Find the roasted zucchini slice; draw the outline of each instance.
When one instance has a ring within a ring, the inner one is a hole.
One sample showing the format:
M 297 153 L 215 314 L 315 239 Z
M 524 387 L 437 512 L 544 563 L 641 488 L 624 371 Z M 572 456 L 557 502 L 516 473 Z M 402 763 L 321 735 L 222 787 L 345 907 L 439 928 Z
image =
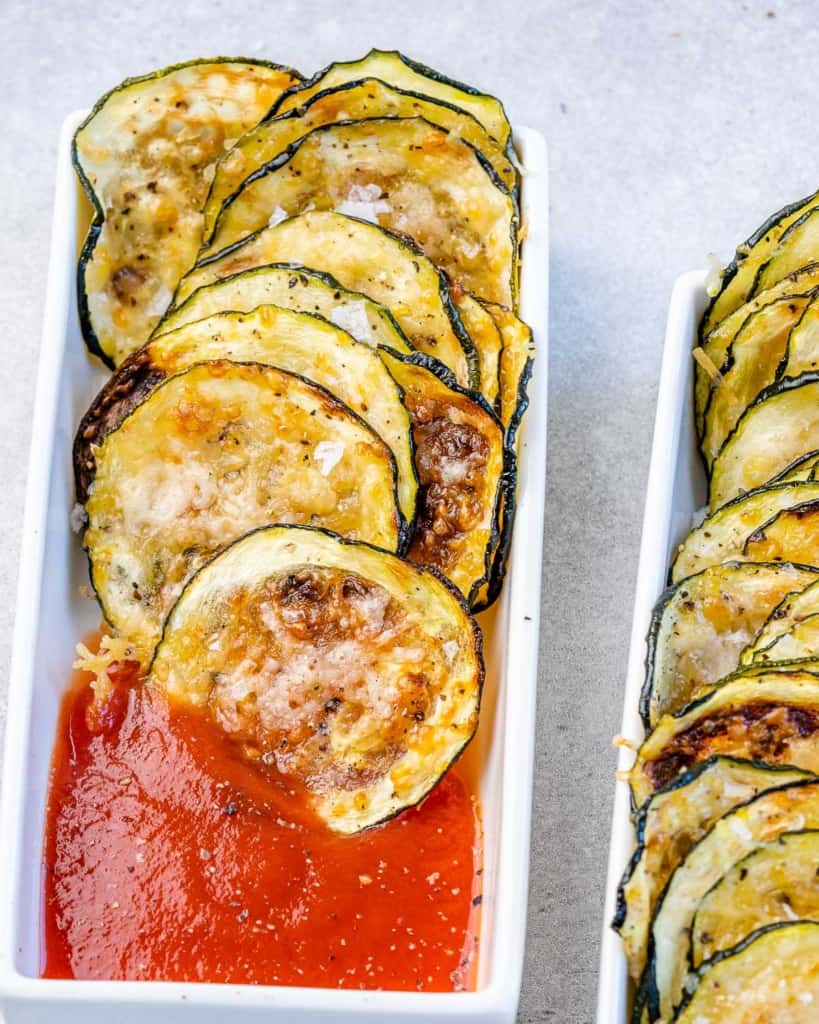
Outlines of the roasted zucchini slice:
M 271 111 L 271 116 L 278 116 L 289 110 L 303 106 L 316 94 L 364 78 L 377 79 L 394 87 L 438 101 L 451 104 L 471 114 L 503 148 L 511 141 L 511 128 L 503 107 L 500 101 L 469 86 L 446 77 L 439 72 L 409 59 L 397 51 L 381 51 L 373 48 L 364 58 L 354 62 L 333 63 L 300 85 L 293 87 L 279 98 Z
M 421 117 L 463 139 L 484 155 L 509 191 L 516 197 L 518 184 L 515 168 L 499 145 L 473 115 L 449 103 L 396 88 L 374 78 L 363 78 L 315 94 L 302 105 L 291 109 L 281 116 L 268 118 L 245 134 L 219 161 L 204 210 L 205 226 L 203 237 L 206 243 L 210 241 L 218 214 L 223 203 L 250 175 L 316 127 L 341 121 L 356 121 L 374 117 Z
M 814 260 L 819 246 L 819 205 L 814 203 L 788 226 L 781 236 L 767 263 L 760 267 L 755 286 L 756 292 L 770 288 L 785 277 Z
M 501 333 L 502 347 L 499 362 L 499 415 L 506 429 L 510 446 L 514 445 L 517 430 L 529 403 L 527 389 L 533 368 L 535 352 L 531 329 L 508 308 L 487 302 L 486 307 L 494 319 Z
M 755 530 L 747 539 L 743 547 L 743 557 L 754 560 L 762 559 L 773 560 L 792 560 L 809 565 L 819 565 L 819 534 L 816 529 L 819 522 L 819 502 L 814 500 L 785 509 L 777 513 Z
M 647 729 L 653 726 L 664 714 L 676 712 L 701 691 L 736 669 L 743 649 L 750 644 L 771 613 L 787 595 L 803 589 L 817 579 L 817 570 L 785 563 L 727 562 L 707 569 L 672 586 L 661 597 L 654 610 L 647 640 L 646 677 L 640 701 L 640 711 Z
M 455 310 L 446 277 L 406 239 L 400 239 L 377 226 L 332 212 L 311 212 L 267 228 L 233 248 L 201 262 L 180 281 L 175 300 L 176 307 L 199 287 L 238 272 L 283 260 L 294 261 L 332 275 L 344 288 L 362 293 L 382 305 L 392 314 L 412 346 L 437 358 L 454 372 L 459 383 L 476 388 L 480 386 L 478 357 L 475 347 Z
M 819 613 L 808 617 L 794 625 L 786 632 L 779 636 L 754 656 L 753 664 L 770 664 L 815 659 L 819 654 Z
M 790 296 L 770 303 L 748 318 L 733 340 L 724 363 L 720 368 L 721 382 L 711 390 L 705 414 L 705 429 L 701 444 L 701 450 L 707 465 L 711 466 L 742 415 L 761 392 L 775 380 L 778 368 L 786 351 L 790 334 L 800 319 L 811 299 L 811 295 Z
M 763 792 L 786 784 L 810 778 L 810 774 L 794 769 L 765 765 L 755 762 L 721 756 L 711 758 L 692 767 L 651 797 L 638 811 L 635 822 L 637 847 L 618 889 L 617 907 L 613 926 L 622 937 L 631 975 L 636 981 L 644 968 L 651 917 L 669 877 L 688 852 L 708 831 L 715 822 L 736 807 Z
M 404 530 L 410 527 L 415 517 L 417 479 L 414 467 L 410 420 L 399 389 L 376 351 L 320 317 L 265 304 L 245 313 L 231 312 L 217 313 L 155 338 L 131 357 L 107 383 L 82 420 L 75 449 L 79 495 L 85 496 L 87 478 L 94 472 L 94 447 L 137 406 L 157 383 L 197 363 L 221 359 L 270 365 L 299 375 L 323 386 L 368 424 L 391 449 L 397 468 L 397 489 Z
M 317 815 L 334 831 L 350 834 L 381 822 L 423 799 L 468 744 L 476 727 L 484 671 L 480 632 L 457 591 L 435 573 L 365 544 L 348 542 L 321 530 L 277 526 L 253 532 L 234 543 L 203 568 L 185 588 L 169 615 L 147 680 L 173 700 L 201 710 L 241 746 L 245 755 L 273 768 L 307 788 Z
M 673 1024 L 764 1024 L 815 1024 L 819 999 L 819 924 L 800 921 L 770 926 L 754 932 L 733 948 L 725 951 L 704 965 L 695 977 L 695 988 L 685 997 Z
M 761 654 L 779 637 L 810 616 L 819 614 L 819 586 L 811 584 L 801 590 L 788 596 L 774 608 L 768 619 L 759 630 L 753 642 L 744 649 L 740 657 L 740 666 L 746 666 L 758 660 L 757 656 Z
M 785 832 L 819 828 L 819 781 L 807 780 L 765 792 L 722 817 L 690 851 L 671 876 L 655 912 L 652 924 L 651 956 L 642 984 L 648 998 L 649 1018 L 670 1020 L 683 995 L 687 976 L 692 967 L 690 959 L 690 936 L 693 919 L 702 899 L 716 882 L 741 859 Z
M 819 286 L 819 263 L 812 263 L 789 276 L 736 309 L 712 329 L 702 341 L 702 349 L 717 370 L 723 365 L 735 336 L 749 317 L 772 302 L 793 295 L 803 295 Z M 696 377 L 695 388 L 695 418 L 698 437 L 703 437 L 705 408 L 715 381 L 698 362 L 695 368 Z
M 94 469 L 85 506 L 88 523 L 82 540 L 90 559 L 92 581 L 107 620 L 144 655 L 150 653 L 169 608 L 190 576 L 222 547 L 251 528 L 274 523 L 313 524 L 396 551 L 403 543 L 397 503 L 395 461 L 388 447 L 359 417 L 318 385 L 271 366 L 215 361 L 197 365 L 160 384 L 94 449 Z
M 747 539 L 757 530 L 782 511 L 819 500 L 819 483 L 793 483 L 761 488 L 734 500 L 706 518 L 700 526 L 690 532 L 679 548 L 671 570 L 672 579 L 675 583 L 709 566 L 732 560 L 787 561 L 810 565 L 812 561 L 799 558 L 789 550 L 781 549 L 776 553 L 767 555 L 761 551 L 749 554 L 744 551 Z
M 771 479 L 771 483 L 783 483 L 812 481 L 816 480 L 816 472 L 819 467 L 819 450 L 814 450 L 796 459 L 776 476 Z
M 819 447 L 819 374 L 806 374 L 793 380 L 784 380 L 765 389 L 744 413 L 713 463 L 709 494 L 710 507 L 713 511 L 740 494 L 761 486 L 799 457 Z
M 436 363 L 418 353 L 410 357 L 398 357 L 385 351 L 381 356 L 403 392 L 404 401 L 411 418 L 419 485 L 418 508 L 415 530 L 407 557 L 416 563 L 431 565 L 451 580 L 471 605 L 477 603 L 483 585 L 488 583 L 499 532 L 499 507 L 506 463 L 503 430 L 496 416 L 479 396 L 460 389 L 451 376 L 440 370 Z
M 211 255 L 268 226 L 272 218 L 284 219 L 311 210 L 333 210 L 369 221 L 413 239 L 425 254 L 465 289 L 486 300 L 512 305 L 516 302 L 518 265 L 517 240 L 518 214 L 514 199 L 483 156 L 462 139 L 420 118 L 372 118 L 366 120 L 331 124 L 316 128 L 252 174 L 222 205 L 206 255 Z
M 476 347 L 479 366 L 480 392 L 494 411 L 498 412 L 499 398 L 499 372 L 502 347 L 502 338 L 500 330 L 494 318 L 488 310 L 470 295 L 453 286 L 452 291 L 453 302 L 460 318 Z
M 805 373 L 819 370 L 819 304 L 815 295 L 789 336 L 786 352 L 778 375 L 793 379 Z
M 776 671 L 771 670 L 746 677 L 734 677 L 673 715 L 664 716 L 640 747 L 630 778 L 634 802 L 638 806 L 690 766 L 720 754 L 791 766 L 815 773 L 819 768 L 819 675 L 802 670 Z
M 178 281 L 195 260 L 202 236 L 202 209 L 216 160 L 234 140 L 260 120 L 279 95 L 301 78 L 294 70 L 255 60 L 217 58 L 176 65 L 140 78 L 128 79 L 102 97 L 75 133 L 72 154 L 76 170 L 96 213 L 80 257 L 78 273 L 78 305 L 83 335 L 90 350 L 114 366 L 146 340 L 169 304 Z
M 761 269 L 769 263 L 772 256 L 777 250 L 783 237 L 788 230 L 819 202 L 819 192 L 787 206 L 770 217 L 737 249 L 734 260 L 722 272 L 720 286 L 705 312 L 700 325 L 700 337 L 704 338 L 724 319 L 765 288 L 760 286 Z M 802 267 L 810 262 L 810 253 L 808 258 L 794 268 Z M 286 93 L 279 102 L 284 100 Z
M 198 289 L 163 319 L 154 331 L 154 336 L 170 332 L 183 325 L 223 311 L 247 312 L 261 305 L 273 305 L 323 317 L 344 330 L 358 341 L 375 348 L 383 347 L 405 355 L 412 350 L 391 314 L 381 306 L 360 293 L 345 290 L 332 276 L 295 264 L 282 263 L 262 267 L 235 274 Z
M 805 830 L 780 835 L 777 839 L 755 851 L 734 865 L 706 895 L 700 903 L 694 919 L 692 931 L 692 962 L 697 967 L 717 954 L 729 949 L 757 930 L 771 924 L 798 920 L 819 921 L 819 830 Z

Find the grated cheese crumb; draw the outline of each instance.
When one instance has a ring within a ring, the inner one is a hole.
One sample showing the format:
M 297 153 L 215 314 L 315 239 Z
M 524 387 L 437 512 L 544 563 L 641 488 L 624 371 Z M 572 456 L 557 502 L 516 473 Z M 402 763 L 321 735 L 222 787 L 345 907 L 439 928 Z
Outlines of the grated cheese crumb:
M 128 641 L 121 637 L 113 637 L 105 633 L 100 640 L 98 652 L 94 653 L 84 643 L 78 643 L 75 649 L 77 656 L 72 666 L 75 670 L 88 672 L 96 676 L 91 685 L 96 700 L 103 700 L 113 687 L 108 672 L 113 664 L 125 660 L 133 659 L 134 655 L 133 650 Z
M 708 270 L 705 281 L 706 290 L 709 297 L 714 298 L 719 292 L 724 272 L 719 258 L 713 253 L 707 253 L 706 258 L 708 265 Z
M 72 532 L 79 535 L 84 529 L 87 523 L 87 514 L 83 505 L 75 503 L 72 508 L 69 515 L 69 522 Z
M 692 350 L 692 355 L 696 361 L 709 376 L 715 385 L 721 385 L 724 379 L 719 370 L 702 348 L 698 346 Z
M 268 227 L 274 227 L 288 218 L 288 214 L 281 206 L 277 204 L 270 215 L 268 222 Z
M 336 206 L 335 211 L 341 214 L 354 217 L 378 224 L 378 214 L 391 212 L 389 204 L 381 198 L 381 188 L 375 184 L 352 185 L 346 199 Z
M 358 301 L 350 302 L 342 306 L 334 307 L 330 315 L 330 319 L 333 324 L 350 334 L 355 340 L 373 347 L 377 344 L 367 317 L 365 301 L 363 299 Z
M 313 453 L 313 457 L 320 465 L 320 470 L 323 476 L 327 476 L 342 458 L 345 450 L 345 445 L 337 441 L 321 441 L 315 447 Z

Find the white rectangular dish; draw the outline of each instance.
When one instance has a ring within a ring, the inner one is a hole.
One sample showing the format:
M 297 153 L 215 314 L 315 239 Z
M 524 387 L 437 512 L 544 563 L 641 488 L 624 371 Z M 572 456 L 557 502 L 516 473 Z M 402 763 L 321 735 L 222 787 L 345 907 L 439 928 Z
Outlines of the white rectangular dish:
M 644 731 L 637 707 L 644 679 L 646 640 L 652 609 L 665 587 L 672 552 L 691 530 L 693 514 L 707 502 L 707 485 L 697 446 L 693 415 L 694 360 L 691 355 L 699 322 L 708 301 L 704 271 L 693 271 L 678 277 L 673 289 L 666 331 L 645 507 L 621 731 L 622 736 L 639 743 Z M 635 839 L 630 813 L 628 784 L 619 781 L 616 787 L 608 868 L 596 1024 L 626 1024 L 630 1017 L 630 986 L 621 940 L 611 928 L 618 884 L 633 852 Z M 630 769 L 634 753 L 621 747 L 618 765 L 619 770 Z
M 82 598 L 79 587 L 87 582 L 87 563 L 68 521 L 74 501 L 71 446 L 78 419 L 107 374 L 87 356 L 78 325 L 75 288 L 76 258 L 88 223 L 70 160 L 70 141 L 83 113 L 67 117 L 60 138 L 51 251 L 26 500 L 8 708 L 0 830 L 0 1005 L 7 1024 L 32 1024 L 59 1019 L 66 1024 L 132 1024 L 159 1019 L 165 1024 L 196 1020 L 202 1024 L 261 1019 L 311 1024 L 333 1021 L 447 1022 L 457 1020 L 498 1024 L 514 1021 L 519 997 L 525 934 L 531 805 L 545 479 L 548 306 L 548 208 L 546 148 L 542 135 L 528 128 L 516 129 L 514 140 L 523 169 L 522 210 L 526 227 L 521 280 L 521 316 L 532 326 L 538 350 L 521 437 L 517 524 L 503 596 L 495 609 L 481 617 L 486 639 L 487 679 L 480 728 L 463 765 L 475 782 L 482 805 L 484 833 L 484 884 L 478 986 L 474 993 L 431 994 L 182 983 L 40 980 L 41 861 L 48 777 L 61 699 L 69 683 L 75 643 L 100 623 L 96 603 Z

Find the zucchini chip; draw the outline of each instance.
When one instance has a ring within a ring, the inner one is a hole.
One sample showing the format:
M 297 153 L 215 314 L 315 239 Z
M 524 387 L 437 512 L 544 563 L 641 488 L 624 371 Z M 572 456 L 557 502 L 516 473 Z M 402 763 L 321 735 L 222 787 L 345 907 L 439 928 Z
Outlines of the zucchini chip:
M 178 281 L 195 260 L 202 236 L 202 208 L 217 157 L 261 118 L 283 91 L 301 79 L 297 72 L 262 61 L 218 58 L 176 65 L 140 78 L 128 79 L 105 95 L 75 133 L 72 156 L 79 178 L 95 210 L 78 268 L 78 306 L 83 334 L 89 349 L 113 367 L 146 340 L 169 304 Z
M 795 378 L 805 373 L 819 370 L 819 306 L 816 295 L 805 310 L 799 321 L 790 334 L 784 359 L 779 375 L 788 378 Z
M 499 505 L 505 460 L 502 426 L 481 397 L 458 388 L 451 376 L 436 370 L 436 363 L 419 354 L 401 358 L 385 352 L 381 356 L 401 389 L 411 418 L 419 486 L 418 511 L 415 530 L 407 557 L 416 563 L 431 565 L 453 582 L 471 605 L 476 604 L 482 586 L 488 582 L 492 557 L 497 545 Z
M 712 512 L 738 495 L 762 485 L 799 457 L 819 447 L 819 374 L 805 374 L 798 378 L 779 382 L 766 389 L 744 413 L 713 463 L 709 497 Z
M 819 999 L 819 923 L 803 921 L 793 921 L 763 928 L 747 936 L 736 946 L 719 954 L 702 967 L 695 977 L 696 988 L 687 995 L 674 1019 L 674 1024 L 744 1024 L 769 1021 L 778 1024 L 815 1024 Z
M 809 482 L 816 480 L 816 472 L 819 467 L 819 450 L 814 450 L 798 458 L 777 475 L 771 479 L 771 483 Z
M 671 570 L 672 581 L 677 582 L 710 566 L 733 560 L 786 561 L 810 565 L 812 560 L 800 558 L 784 547 L 767 555 L 761 549 L 750 553 L 745 551 L 746 540 L 780 512 L 819 500 L 819 483 L 793 483 L 761 488 L 734 500 L 706 518 L 699 527 L 691 531 L 680 546 Z
M 816 874 L 819 863 L 819 830 L 806 830 L 793 833 L 786 833 L 739 861 L 706 895 L 700 903 L 694 919 L 692 933 L 692 959 L 695 967 L 739 943 L 750 934 L 767 925 L 797 920 L 819 921 L 819 879 Z
M 761 267 L 756 280 L 755 291 L 761 291 L 771 287 L 793 272 L 815 259 L 819 244 L 819 205 L 814 203 L 788 226 L 781 236 L 768 262 Z
M 753 532 L 747 539 L 743 547 L 743 556 L 749 559 L 787 560 L 796 561 L 809 565 L 819 565 L 819 533 L 816 528 L 819 523 L 819 502 L 814 500 L 785 509 L 777 513 Z
M 279 98 L 270 113 L 277 116 L 297 107 L 302 107 L 318 93 L 366 78 L 379 80 L 391 86 L 430 99 L 450 104 L 471 114 L 503 148 L 511 141 L 511 127 L 500 101 L 469 86 L 446 77 L 439 72 L 409 59 L 397 51 L 381 51 L 373 48 L 363 59 L 351 62 L 333 63 L 306 81 L 290 89 Z
M 748 645 L 740 656 L 740 665 L 745 666 L 758 661 L 766 649 L 781 636 L 806 619 L 819 613 L 819 586 L 812 584 L 788 596 L 776 607 L 758 632 L 752 644 Z
M 502 346 L 502 337 L 494 318 L 487 309 L 470 295 L 461 291 L 453 284 L 452 297 L 459 316 L 475 345 L 479 361 L 480 392 L 492 409 L 496 412 L 499 404 L 499 368 Z
M 702 339 L 702 349 L 716 368 L 722 367 L 732 343 L 738 332 L 749 317 L 772 302 L 794 295 L 804 295 L 819 285 L 819 263 L 811 263 L 742 305 L 727 316 Z M 695 368 L 695 415 L 697 434 L 701 440 L 703 435 L 705 410 L 714 381 L 698 362 Z
M 154 332 L 154 336 L 167 333 L 183 325 L 223 311 L 249 312 L 260 305 L 273 305 L 323 317 L 344 330 L 358 341 L 374 348 L 382 347 L 405 355 L 412 351 L 397 323 L 387 310 L 360 293 L 344 290 L 332 276 L 295 264 L 284 263 L 260 267 L 226 277 L 196 290 L 180 305 L 164 317 Z
M 654 610 L 647 640 L 646 677 L 640 701 L 640 710 L 646 729 L 655 725 L 664 714 L 676 712 L 701 691 L 735 670 L 741 653 L 752 641 L 771 613 L 785 597 L 817 580 L 817 570 L 785 563 L 728 562 L 707 569 L 672 586 L 661 597 Z
M 616 916 L 612 924 L 622 938 L 631 976 L 636 980 L 644 968 L 652 913 L 672 872 L 716 821 L 735 808 L 769 789 L 810 778 L 810 774 L 794 769 L 769 766 L 754 762 L 721 756 L 699 763 L 680 775 L 650 798 L 637 813 L 635 823 L 637 847 L 618 889 Z
M 264 304 L 246 313 L 231 312 L 217 313 L 155 338 L 131 357 L 107 383 L 82 421 L 75 450 L 80 496 L 86 493 L 85 479 L 94 469 L 93 447 L 100 444 L 104 435 L 114 429 L 158 382 L 198 363 L 221 359 L 275 366 L 321 385 L 368 424 L 391 449 L 397 468 L 397 490 L 404 528 L 412 524 L 415 515 L 417 482 L 413 461 L 410 418 L 402 402 L 402 394 L 376 351 L 355 341 L 350 335 L 319 317 Z
M 495 304 L 485 304 L 501 332 L 502 349 L 499 361 L 499 414 L 507 433 L 510 446 L 514 445 L 517 430 L 529 403 L 527 389 L 534 363 L 534 346 L 531 329 L 508 308 Z
M 649 1018 L 672 1020 L 674 1008 L 682 999 L 691 965 L 690 938 L 693 919 L 701 901 L 715 883 L 741 859 L 785 832 L 819 828 L 819 781 L 810 779 L 767 791 L 722 817 L 690 851 L 671 876 L 655 912 L 652 924 L 652 953 L 644 976 L 643 987 L 648 998 Z
M 432 262 L 445 270 L 463 288 L 486 300 L 512 305 L 516 302 L 518 265 L 517 240 L 518 214 L 515 201 L 484 156 L 463 140 L 421 118 L 372 118 L 360 121 L 331 124 L 316 128 L 252 174 L 222 205 L 206 255 L 212 255 L 268 225 L 271 219 L 291 217 L 315 208 L 353 215 L 413 239 Z
M 88 523 L 83 539 L 91 564 L 91 578 L 107 620 L 143 654 L 151 652 L 166 614 L 186 582 L 218 549 L 252 528 L 279 522 L 322 525 L 346 536 L 396 551 L 402 542 L 395 490 L 395 462 L 389 449 L 374 432 L 338 400 L 312 382 L 270 366 L 217 361 L 197 365 L 160 384 L 94 449 L 94 469 L 85 506 Z
M 147 681 L 174 700 L 202 710 L 241 746 L 246 757 L 270 766 L 308 789 L 316 814 L 334 831 L 350 834 L 380 823 L 424 798 L 460 754 L 475 732 L 484 673 L 480 631 L 457 592 L 435 573 L 365 544 L 349 542 L 322 530 L 277 526 L 255 531 L 228 547 L 191 580 L 168 616 Z
M 734 259 L 722 272 L 720 286 L 703 315 L 700 327 L 700 337 L 704 338 L 724 319 L 768 286 L 760 287 L 761 271 L 770 261 L 787 231 L 819 202 L 819 192 L 789 205 L 767 219 L 737 250 Z M 810 253 L 807 258 L 793 268 L 803 267 L 810 262 Z M 280 104 L 288 94 L 279 99 Z
M 763 649 L 757 652 L 753 660 L 754 665 L 772 664 L 815 659 L 819 653 L 819 613 L 807 617 L 794 625 L 786 632 L 779 636 Z
M 452 370 L 460 384 L 479 388 L 479 368 L 476 350 L 454 307 L 446 277 L 406 239 L 401 239 L 374 225 L 333 212 L 311 212 L 264 229 L 236 246 L 200 262 L 180 282 L 175 299 L 176 308 L 197 288 L 238 272 L 283 260 L 294 261 L 331 275 L 346 289 L 359 292 L 382 305 L 391 313 L 413 348 L 434 356 Z
M 223 203 L 252 174 L 314 128 L 341 121 L 356 121 L 374 117 L 420 117 L 463 139 L 484 155 L 508 190 L 516 197 L 518 184 L 515 168 L 498 144 L 472 115 L 450 103 L 396 88 L 374 78 L 366 78 L 349 82 L 313 95 L 304 104 L 276 117 L 268 118 L 245 134 L 219 161 L 204 210 L 205 226 L 203 237 L 206 244 L 211 240 L 217 216 Z
M 814 773 L 819 769 L 819 678 L 813 671 L 769 671 L 748 677 L 734 677 L 675 714 L 664 716 L 640 747 L 629 780 L 637 807 L 687 768 L 718 753 L 776 764 L 790 765 Z
M 748 318 L 733 340 L 724 363 L 720 368 L 721 382 L 711 390 L 705 414 L 705 429 L 701 444 L 701 450 L 707 465 L 711 467 L 726 440 L 744 412 L 764 389 L 774 381 L 787 347 L 789 337 L 811 300 L 811 295 L 791 296 L 770 303 Z

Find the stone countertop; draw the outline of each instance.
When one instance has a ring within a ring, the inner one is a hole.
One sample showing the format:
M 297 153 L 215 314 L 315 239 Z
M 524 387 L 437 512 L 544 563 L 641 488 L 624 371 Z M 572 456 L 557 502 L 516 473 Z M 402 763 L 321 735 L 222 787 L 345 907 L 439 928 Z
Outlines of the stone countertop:
M 684 270 L 704 265 L 709 251 L 724 257 L 773 210 L 817 188 L 813 84 L 819 32 L 812 3 L 667 2 L 491 4 L 418 0 L 409 5 L 245 0 L 241 3 L 144 0 L 132 8 L 82 0 L 33 4 L 7 0 L 2 9 L 0 187 L 5 206 L 0 283 L 0 463 L 6 500 L 0 511 L 4 556 L 0 565 L 0 662 L 7 677 L 33 395 L 47 267 L 56 141 L 65 112 L 89 105 L 117 80 L 187 58 L 221 53 L 264 56 L 310 73 L 334 59 L 355 59 L 373 46 L 393 48 L 502 97 L 512 121 L 541 129 L 549 142 L 551 177 L 551 330 L 548 467 L 540 687 L 528 942 L 520 1021 L 586 1024 L 593 1019 L 615 756 L 610 741 L 619 724 L 645 485 L 666 311 L 673 279 Z

